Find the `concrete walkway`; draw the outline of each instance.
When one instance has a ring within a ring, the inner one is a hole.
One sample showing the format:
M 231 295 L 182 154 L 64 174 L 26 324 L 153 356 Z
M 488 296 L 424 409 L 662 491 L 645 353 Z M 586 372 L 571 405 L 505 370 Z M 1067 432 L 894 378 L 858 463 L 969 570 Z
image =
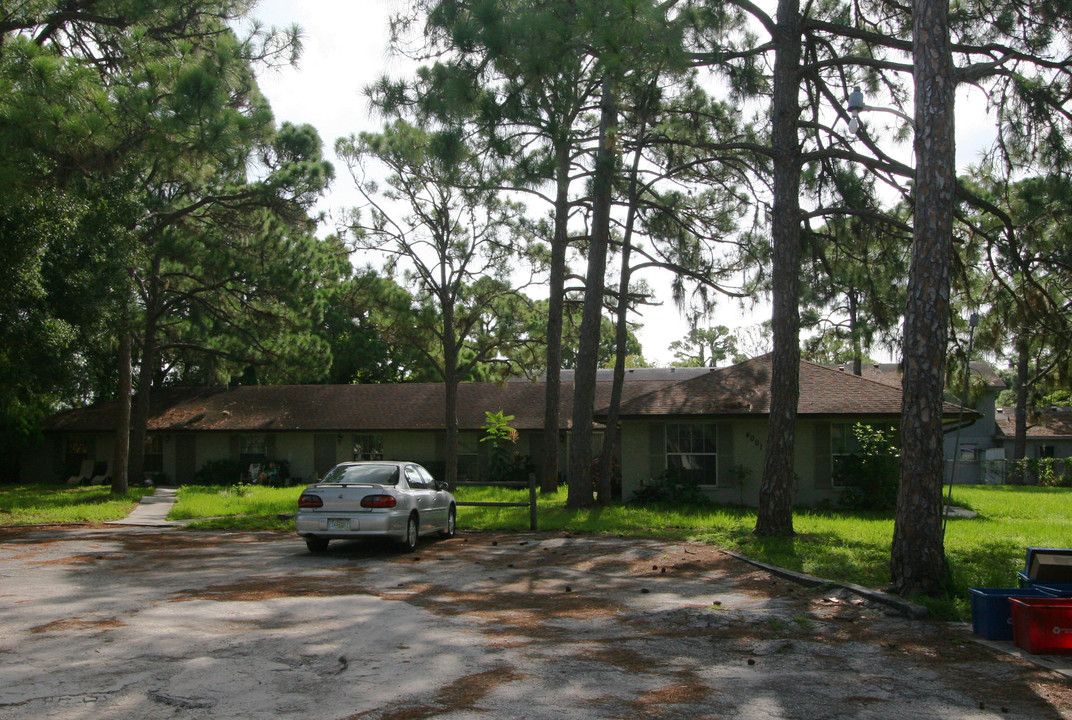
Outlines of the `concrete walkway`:
M 181 526 L 186 524 L 180 521 L 170 521 L 166 519 L 172 507 L 175 503 L 177 488 L 173 487 L 157 487 L 152 495 L 144 496 L 132 512 L 127 518 L 106 523 L 110 525 L 119 525 L 153 527 L 166 527 Z

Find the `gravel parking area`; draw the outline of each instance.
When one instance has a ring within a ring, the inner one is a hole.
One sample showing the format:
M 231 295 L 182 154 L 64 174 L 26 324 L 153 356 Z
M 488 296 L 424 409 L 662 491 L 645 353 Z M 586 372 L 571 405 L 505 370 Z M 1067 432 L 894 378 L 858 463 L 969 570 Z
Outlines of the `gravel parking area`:
M 214 533 L 136 528 L 0 529 L 0 720 L 40 718 L 304 718 L 389 720 L 499 718 L 959 718 L 1072 718 L 1072 699 L 1067 678 L 975 643 L 965 624 L 909 621 L 841 589 L 804 587 L 768 574 L 708 546 L 605 536 L 557 534 L 500 535 L 461 533 L 454 539 L 423 543 L 415 555 L 399 554 L 386 544 L 333 543 L 326 555 L 310 555 L 296 536 L 270 533 Z

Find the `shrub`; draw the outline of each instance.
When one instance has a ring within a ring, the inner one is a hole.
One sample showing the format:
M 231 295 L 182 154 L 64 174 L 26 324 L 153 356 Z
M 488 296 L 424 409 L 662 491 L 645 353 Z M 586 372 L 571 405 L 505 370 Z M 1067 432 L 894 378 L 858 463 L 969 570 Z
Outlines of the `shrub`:
M 839 459 L 832 470 L 835 484 L 844 487 L 840 500 L 841 505 L 848 509 L 859 510 L 888 511 L 896 509 L 899 478 L 899 452 L 885 432 L 857 422 L 852 430 L 860 447 L 859 451 Z
M 656 478 L 650 480 L 635 491 L 629 500 L 629 504 L 659 504 L 682 505 L 697 505 L 712 504 L 707 496 L 697 485 L 682 481 L 673 468 Z
M 194 475 L 194 485 L 232 485 L 246 479 L 248 466 L 237 460 L 225 458 L 207 461 Z
M 1036 480 L 1038 485 L 1045 487 L 1072 487 L 1072 477 L 1064 459 L 1050 458 L 1032 458 L 1023 460 L 1026 469 L 1025 476 Z
M 530 473 L 536 472 L 536 466 L 531 456 L 518 454 L 496 445 L 491 452 L 485 478 L 489 482 L 495 483 L 514 482 L 528 482 Z

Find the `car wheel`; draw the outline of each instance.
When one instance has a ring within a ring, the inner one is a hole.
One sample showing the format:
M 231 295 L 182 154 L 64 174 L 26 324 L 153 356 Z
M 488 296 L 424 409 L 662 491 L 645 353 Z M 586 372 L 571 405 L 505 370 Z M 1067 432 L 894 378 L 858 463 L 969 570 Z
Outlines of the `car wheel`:
M 414 551 L 418 544 L 419 528 L 419 521 L 416 514 L 411 514 L 408 519 L 406 529 L 406 533 L 402 542 L 403 551 L 408 552 Z
M 314 536 L 307 536 L 305 539 L 308 550 L 313 553 L 320 553 L 325 552 L 330 540 Z
M 456 530 L 456 506 L 451 505 L 448 512 L 446 527 L 440 531 L 440 535 L 444 538 L 449 538 L 454 537 Z

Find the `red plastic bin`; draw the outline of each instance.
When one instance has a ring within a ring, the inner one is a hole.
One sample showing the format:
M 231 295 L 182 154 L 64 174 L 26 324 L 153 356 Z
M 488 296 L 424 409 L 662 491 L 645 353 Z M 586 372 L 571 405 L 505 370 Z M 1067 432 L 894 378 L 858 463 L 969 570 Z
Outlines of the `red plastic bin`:
M 1009 601 L 1011 608 L 1014 641 L 1017 646 L 1032 654 L 1072 654 L 1072 598 L 1012 597 Z

